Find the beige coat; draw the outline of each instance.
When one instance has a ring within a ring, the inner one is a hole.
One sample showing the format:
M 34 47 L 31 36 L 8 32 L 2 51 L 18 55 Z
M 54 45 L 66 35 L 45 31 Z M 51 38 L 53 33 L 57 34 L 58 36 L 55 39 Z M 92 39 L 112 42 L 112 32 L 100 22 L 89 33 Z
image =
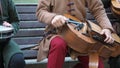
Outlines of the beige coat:
M 39 0 L 39 2 L 37 8 L 36 14 L 39 21 L 47 24 L 50 25 L 51 21 L 54 17 L 54 16 L 58 15 L 62 15 L 66 13 L 68 13 L 75 16 L 75 17 L 79 19 L 83 22 L 85 21 L 86 17 L 86 7 L 88 8 L 91 13 L 95 18 L 99 24 L 103 29 L 106 28 L 111 29 L 109 30 L 113 31 L 113 29 L 107 16 L 105 12 L 105 8 L 104 10 L 103 5 L 101 1 L 102 0 Z M 37 56 L 38 61 L 42 60 L 42 59 L 46 58 L 49 50 L 49 46 L 50 42 L 53 37 L 52 35 L 51 38 L 47 38 L 43 41 L 42 41 L 41 45 L 42 44 L 39 48 L 38 57 Z M 51 25 L 50 27 L 52 27 Z

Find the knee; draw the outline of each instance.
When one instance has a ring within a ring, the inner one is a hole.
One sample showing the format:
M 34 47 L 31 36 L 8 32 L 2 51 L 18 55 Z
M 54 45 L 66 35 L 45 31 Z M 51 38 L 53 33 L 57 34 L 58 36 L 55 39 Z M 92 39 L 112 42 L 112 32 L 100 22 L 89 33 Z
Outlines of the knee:
M 12 56 L 9 63 L 8 68 L 25 68 L 25 63 L 24 59 L 23 54 L 19 54 L 21 53 L 17 54 L 16 54 Z
M 59 50 L 62 50 L 67 48 L 67 44 L 66 43 L 61 37 L 58 36 L 54 38 L 51 42 L 51 47 L 55 48 Z

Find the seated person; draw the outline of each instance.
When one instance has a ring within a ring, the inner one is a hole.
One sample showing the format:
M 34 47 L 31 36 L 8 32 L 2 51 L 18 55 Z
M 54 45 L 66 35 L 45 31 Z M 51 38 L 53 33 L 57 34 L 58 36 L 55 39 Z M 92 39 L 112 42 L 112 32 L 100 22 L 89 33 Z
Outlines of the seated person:
M 14 42 L 12 38 L 7 38 L 5 39 L 0 39 L 0 68 L 25 68 L 25 63 L 24 59 L 23 54 L 20 49 L 17 43 Z M 0 24 L 1 26 L 12 27 L 13 29 L 14 36 L 16 34 L 19 28 L 19 20 L 18 15 L 16 9 L 12 0 L 0 0 Z
M 55 28 L 56 31 L 56 33 L 52 34 L 49 35 L 44 39 L 43 44 L 46 44 L 41 46 L 40 46 L 38 54 L 38 61 L 40 61 L 44 59 L 44 58 L 48 58 L 47 68 L 62 68 L 63 66 L 65 57 L 69 49 L 68 48 L 66 41 L 57 34 L 57 30 L 56 28 L 59 28 L 64 25 L 68 18 L 63 15 L 65 14 L 69 14 L 76 17 L 77 18 L 83 22 L 87 21 L 86 20 L 86 6 L 94 16 L 98 23 L 103 29 L 101 33 L 102 35 L 103 33 L 106 37 L 106 39 L 104 41 L 111 44 L 112 42 L 113 44 L 114 40 L 111 36 L 111 33 L 114 32 L 114 31 L 110 22 L 105 12 L 105 10 L 101 1 L 102 0 L 39 0 L 39 3 L 37 7 L 37 11 L 36 13 L 38 20 L 42 22 L 47 24 L 48 25 L 48 29 L 52 31 L 53 30 L 50 28 Z M 77 57 L 80 62 L 80 64 L 76 65 L 75 68 L 89 68 L 89 57 L 87 56 L 78 56 L 74 55 Z M 104 68 L 104 66 L 103 61 L 101 57 L 99 57 L 99 61 L 98 68 Z

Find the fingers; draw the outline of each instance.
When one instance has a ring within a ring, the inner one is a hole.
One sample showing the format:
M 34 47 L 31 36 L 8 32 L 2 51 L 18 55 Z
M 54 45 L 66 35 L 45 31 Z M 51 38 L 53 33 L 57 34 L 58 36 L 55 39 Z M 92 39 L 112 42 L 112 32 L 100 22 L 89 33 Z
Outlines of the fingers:
M 54 27 L 59 27 L 65 24 L 65 22 L 67 19 L 67 18 L 61 15 L 58 15 L 54 17 L 51 23 Z
M 110 44 L 114 43 L 114 39 L 111 35 L 111 33 L 109 29 L 103 29 L 101 32 L 101 34 L 106 36 L 105 40 L 103 41 Z
M 5 21 L 3 22 L 3 26 L 10 27 L 11 27 L 13 26 L 9 23 Z
M 52 23 L 53 26 L 56 27 L 62 26 L 62 22 L 59 20 L 54 20 Z
M 106 36 L 106 40 L 105 38 L 104 42 L 112 44 L 114 41 L 114 40 L 111 36 L 107 35 Z

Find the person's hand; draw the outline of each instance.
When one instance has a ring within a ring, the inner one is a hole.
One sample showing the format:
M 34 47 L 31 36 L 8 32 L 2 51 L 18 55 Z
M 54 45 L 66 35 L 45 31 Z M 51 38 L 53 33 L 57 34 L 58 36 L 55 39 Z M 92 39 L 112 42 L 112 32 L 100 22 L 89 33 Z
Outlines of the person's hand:
M 65 24 L 66 20 L 67 20 L 69 19 L 64 16 L 60 15 L 56 15 L 53 19 L 51 23 L 54 27 L 59 27 Z
M 105 35 L 106 37 L 104 41 L 105 42 L 111 44 L 115 41 L 114 40 L 111 35 L 111 31 L 108 29 L 104 29 L 101 31 L 101 35 Z
M 12 27 L 12 25 L 6 21 L 4 21 L 3 24 L 3 26 L 10 27 Z

